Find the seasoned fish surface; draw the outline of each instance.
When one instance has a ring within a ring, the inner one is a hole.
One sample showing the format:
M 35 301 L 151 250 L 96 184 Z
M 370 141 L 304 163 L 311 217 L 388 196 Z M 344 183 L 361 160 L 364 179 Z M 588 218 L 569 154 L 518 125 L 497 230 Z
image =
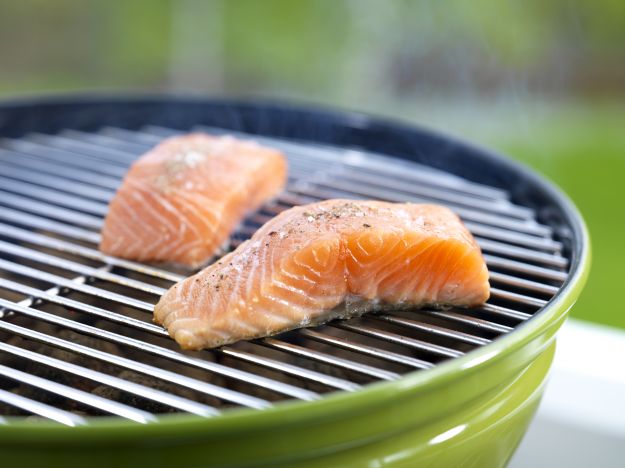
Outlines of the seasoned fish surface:
M 161 261 L 196 267 L 206 262 L 216 253 L 245 215 L 279 193 L 286 183 L 287 166 L 285 157 L 279 152 L 248 141 L 237 140 L 231 137 L 217 137 L 204 134 L 189 134 L 167 139 L 144 155 L 133 164 L 109 206 L 102 233 L 100 249 L 107 254 L 144 262 Z
M 209 267 L 175 285 L 161 298 L 154 311 L 155 321 L 165 326 L 171 336 L 185 349 L 211 348 L 240 340 L 267 336 L 295 328 L 315 325 L 334 318 L 359 315 L 371 309 L 406 306 L 447 305 L 470 307 L 484 303 L 489 297 L 488 272 L 478 245 L 456 215 L 446 208 L 438 205 L 396 204 L 374 201 L 330 200 L 292 208 L 283 212 L 260 228 L 252 238 Z

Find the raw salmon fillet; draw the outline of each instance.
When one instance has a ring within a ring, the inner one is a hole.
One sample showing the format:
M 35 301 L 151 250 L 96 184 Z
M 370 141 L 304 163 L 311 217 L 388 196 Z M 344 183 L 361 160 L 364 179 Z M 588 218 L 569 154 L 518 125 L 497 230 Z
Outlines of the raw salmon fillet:
M 469 307 L 481 304 L 489 298 L 488 272 L 479 247 L 457 216 L 448 209 L 437 205 L 397 204 L 374 201 L 329 200 L 286 210 L 259 229 L 252 238 L 214 264 L 175 285 L 162 296 L 154 311 L 155 321 L 165 326 L 172 337 L 185 349 L 211 348 L 241 340 L 267 336 L 291 329 L 319 324 L 334 318 L 357 316 L 371 310 L 424 305 Z
M 246 214 L 278 194 L 285 186 L 287 174 L 287 160 L 279 151 L 264 147 L 250 141 L 241 141 L 228 136 L 220 137 L 197 133 L 167 139 L 145 154 L 133 164 L 111 202 L 102 230 L 101 251 L 111 255 L 144 262 L 161 261 L 196 267 L 206 262 L 217 252 Z

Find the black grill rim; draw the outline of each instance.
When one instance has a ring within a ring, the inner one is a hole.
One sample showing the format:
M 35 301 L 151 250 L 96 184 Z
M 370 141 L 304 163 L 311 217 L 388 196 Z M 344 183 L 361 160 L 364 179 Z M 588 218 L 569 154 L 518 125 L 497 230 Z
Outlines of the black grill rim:
M 77 94 L 21 98 L 0 103 L 0 137 L 19 137 L 30 132 L 54 133 L 66 129 L 92 131 L 107 125 L 136 130 L 145 125 L 163 126 L 183 130 L 195 125 L 213 126 L 255 134 L 322 143 L 377 152 L 431 166 L 476 182 L 504 189 L 510 192 L 513 200 L 537 210 L 539 220 L 554 227 L 556 239 L 564 243 L 564 255 L 571 259 L 571 273 L 578 268 L 584 244 L 585 227 L 574 204 L 554 185 L 524 165 L 488 149 L 406 122 L 385 118 L 373 117 L 359 112 L 331 110 L 317 105 L 287 103 L 269 100 L 216 98 L 189 94 L 134 94 Z

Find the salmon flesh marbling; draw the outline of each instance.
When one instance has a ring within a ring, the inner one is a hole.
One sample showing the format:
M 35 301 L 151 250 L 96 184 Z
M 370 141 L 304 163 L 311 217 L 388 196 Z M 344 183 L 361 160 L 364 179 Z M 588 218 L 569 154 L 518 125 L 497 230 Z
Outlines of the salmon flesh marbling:
M 428 305 L 470 307 L 484 303 L 489 297 L 488 271 L 479 247 L 470 233 L 455 214 L 447 208 L 438 205 L 398 204 L 375 201 L 329 200 L 288 209 L 266 223 L 250 239 L 212 265 L 175 285 L 163 295 L 155 308 L 154 317 L 184 349 L 212 348 L 241 340 L 268 336 L 292 329 L 319 324 L 337 317 L 357 316 L 371 310 Z

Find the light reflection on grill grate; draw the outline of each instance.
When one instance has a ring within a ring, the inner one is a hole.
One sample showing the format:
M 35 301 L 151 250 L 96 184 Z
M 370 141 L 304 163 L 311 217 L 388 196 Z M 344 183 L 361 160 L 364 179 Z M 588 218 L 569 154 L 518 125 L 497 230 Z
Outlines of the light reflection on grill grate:
M 351 150 L 254 136 L 257 141 L 283 150 L 290 160 L 289 187 L 278 199 L 247 218 L 231 240 L 236 247 L 270 217 L 291 206 L 335 197 L 372 198 L 393 201 L 433 202 L 447 204 L 461 216 L 482 247 L 491 273 L 492 297 L 483 308 L 472 310 L 421 310 L 389 312 L 287 333 L 279 336 L 200 352 L 180 352 L 164 331 L 150 321 L 153 305 L 165 290 L 186 273 L 105 256 L 98 251 L 99 231 L 108 203 L 131 161 L 165 137 L 179 132 L 167 128 L 145 127 L 140 132 L 106 127 L 95 133 L 68 130 L 56 135 L 30 134 L 19 140 L 0 140 L 0 307 L 4 316 L 0 323 L 0 415 L 36 415 L 70 425 L 87 424 L 86 416 L 108 414 L 142 422 L 154 421 L 156 413 L 179 411 L 212 417 L 232 405 L 261 409 L 283 399 L 315 400 L 332 391 L 354 391 L 371 382 L 397 379 L 407 372 L 427 369 L 487 344 L 529 319 L 553 297 L 566 278 L 567 260 L 550 227 L 538 222 L 532 209 L 512 203 L 506 191 L 481 185 L 428 167 L 393 158 Z M 193 130 L 223 133 L 220 129 L 201 127 Z

